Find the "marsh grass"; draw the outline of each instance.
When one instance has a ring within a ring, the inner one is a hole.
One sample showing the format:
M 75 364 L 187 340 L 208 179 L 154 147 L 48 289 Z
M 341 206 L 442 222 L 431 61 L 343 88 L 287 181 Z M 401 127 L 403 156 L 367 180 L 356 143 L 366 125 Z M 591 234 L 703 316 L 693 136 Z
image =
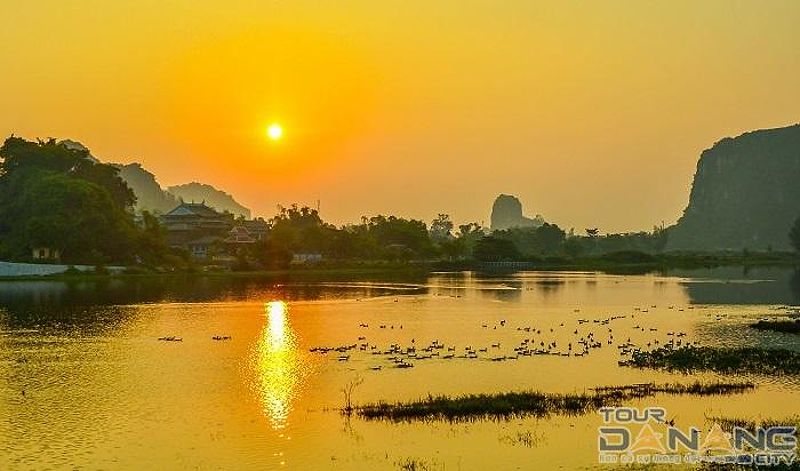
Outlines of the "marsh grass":
M 396 461 L 394 466 L 403 471 L 436 471 L 444 469 L 444 466 L 434 461 L 429 461 L 417 458 L 405 458 Z
M 719 424 L 723 430 L 730 431 L 735 427 L 740 427 L 752 431 L 759 427 L 767 428 L 775 426 L 794 426 L 800 429 L 800 416 L 792 416 L 781 419 L 769 418 L 760 418 L 756 419 L 752 418 L 738 417 L 707 416 L 706 421 Z
M 710 371 L 733 374 L 800 374 L 800 352 L 783 349 L 767 349 L 747 347 L 733 348 L 720 348 L 688 346 L 675 349 L 666 347 L 650 351 L 633 353 L 630 359 L 619 363 L 623 366 L 659 369 L 689 373 L 695 371 Z
M 541 435 L 538 434 L 529 430 L 524 431 L 519 431 L 505 435 L 500 437 L 499 441 L 502 443 L 514 446 L 523 446 L 528 448 L 532 448 L 537 445 L 542 439 Z
M 800 334 L 800 319 L 793 320 L 771 321 L 761 320 L 749 326 L 753 328 L 762 331 L 770 331 L 796 334 Z
M 546 417 L 553 415 L 562 415 L 571 416 L 582 415 L 605 406 L 618 405 L 627 400 L 649 397 L 659 394 L 697 395 L 706 396 L 744 393 L 755 388 L 753 383 L 666 384 L 660 385 L 646 383 L 623 386 L 612 386 L 596 388 L 584 393 L 556 394 L 533 391 L 490 394 L 473 394 L 454 397 L 430 395 L 426 398 L 415 401 L 392 403 L 381 402 L 354 407 L 354 412 L 365 419 L 386 420 L 398 422 L 420 420 L 470 421 L 483 419 L 502 420 L 525 416 Z

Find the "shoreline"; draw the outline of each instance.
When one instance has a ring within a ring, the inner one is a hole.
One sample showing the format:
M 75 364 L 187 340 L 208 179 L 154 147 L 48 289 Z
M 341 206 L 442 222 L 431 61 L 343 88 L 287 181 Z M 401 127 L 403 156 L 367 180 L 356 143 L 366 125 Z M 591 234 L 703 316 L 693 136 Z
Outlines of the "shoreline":
M 533 261 L 497 262 L 460 261 L 360 262 L 334 262 L 267 270 L 208 270 L 198 269 L 167 271 L 152 270 L 139 267 L 128 267 L 123 271 L 108 271 L 101 266 L 102 272 L 75 271 L 43 275 L 28 275 L 0 276 L 0 282 L 92 280 L 174 277 L 245 278 L 300 276 L 304 277 L 327 276 L 397 274 L 428 274 L 436 272 L 460 272 L 467 271 L 491 274 L 530 271 L 594 271 L 612 274 L 640 274 L 685 269 L 709 269 L 723 267 L 759 268 L 780 267 L 794 267 L 800 270 L 800 257 L 785 253 L 741 255 L 707 253 L 709 254 L 671 254 L 649 255 L 647 260 L 618 260 L 605 256 L 580 259 L 549 259 Z

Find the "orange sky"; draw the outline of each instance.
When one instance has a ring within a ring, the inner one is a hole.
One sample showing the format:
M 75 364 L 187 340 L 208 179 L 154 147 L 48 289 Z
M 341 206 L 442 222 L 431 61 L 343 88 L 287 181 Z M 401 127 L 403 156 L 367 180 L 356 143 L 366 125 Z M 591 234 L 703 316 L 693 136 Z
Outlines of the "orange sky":
M 257 214 L 272 215 L 277 204 L 321 202 L 323 217 L 334 222 L 356 221 L 362 214 L 391 213 L 430 220 L 437 212 L 449 212 L 457 222 L 487 221 L 492 200 L 499 193 L 518 194 L 529 214 L 540 213 L 565 228 L 599 226 L 603 231 L 647 230 L 657 223 L 675 221 L 685 205 L 698 154 L 720 138 L 753 129 L 787 125 L 800 121 L 800 53 L 796 27 L 800 22 L 800 2 L 675 1 L 671 2 L 395 1 L 114 1 L 101 0 L 16 2 L 0 0 L 0 16 L 7 19 L 0 33 L 0 134 L 79 139 L 104 161 L 141 162 L 166 186 L 198 179 L 229 192 Z M 274 120 L 283 123 L 285 138 L 276 144 L 265 139 L 265 127 Z

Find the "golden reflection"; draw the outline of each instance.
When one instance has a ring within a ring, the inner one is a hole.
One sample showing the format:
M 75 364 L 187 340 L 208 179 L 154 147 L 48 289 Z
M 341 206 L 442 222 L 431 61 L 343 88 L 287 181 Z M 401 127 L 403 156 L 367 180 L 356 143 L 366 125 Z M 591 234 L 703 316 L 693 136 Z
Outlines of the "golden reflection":
M 295 338 L 288 319 L 288 305 L 282 301 L 272 301 L 265 305 L 267 323 L 259 338 L 256 354 L 256 364 L 258 384 L 258 390 L 265 415 L 269 418 L 273 428 L 278 429 L 285 427 L 291 407 L 291 403 L 298 380 L 299 374 L 299 361 Z

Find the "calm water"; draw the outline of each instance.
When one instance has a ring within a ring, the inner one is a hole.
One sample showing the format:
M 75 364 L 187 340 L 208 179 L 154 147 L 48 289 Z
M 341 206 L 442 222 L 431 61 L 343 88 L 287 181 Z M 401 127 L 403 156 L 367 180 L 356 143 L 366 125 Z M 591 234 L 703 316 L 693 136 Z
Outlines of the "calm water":
M 567 272 L 533 272 L 494 276 L 460 273 L 363 279 L 266 279 L 214 278 L 63 283 L 57 282 L 0 282 L 0 469 L 374 469 L 397 469 L 410 459 L 430 469 L 598 469 L 596 451 L 598 415 L 449 424 L 443 422 L 398 424 L 344 418 L 332 409 L 342 406 L 341 388 L 358 377 L 364 382 L 353 393 L 354 403 L 415 399 L 430 394 L 452 394 L 534 389 L 551 392 L 576 392 L 600 385 L 720 379 L 712 374 L 689 376 L 617 367 L 617 344 L 628 340 L 639 345 L 670 340 L 667 331 L 686 331 L 686 339 L 706 345 L 761 345 L 800 349 L 799 338 L 784 334 L 756 333 L 745 326 L 754 319 L 781 316 L 800 303 L 800 277 L 792 271 L 726 269 L 654 275 L 615 275 Z M 707 416 L 783 417 L 800 414 L 800 380 L 757 376 L 758 391 L 738 396 L 703 398 L 659 396 L 636 404 L 665 406 L 678 425 L 708 426 Z M 434 358 L 414 361 L 414 368 L 396 369 L 388 356 L 373 354 L 393 344 L 425 346 L 436 340 L 454 348 L 458 357 L 467 345 L 482 350 L 478 359 Z M 497 362 L 490 359 L 510 355 L 523 339 L 557 344 L 559 351 L 591 331 L 605 346 L 584 357 L 535 356 Z M 338 353 L 318 354 L 309 349 L 364 343 L 369 346 L 352 350 L 348 361 L 338 361 Z M 625 315 L 602 326 L 593 320 Z M 163 336 L 180 336 L 181 342 L 158 341 Z M 215 335 L 232 337 L 225 341 L 211 340 Z

